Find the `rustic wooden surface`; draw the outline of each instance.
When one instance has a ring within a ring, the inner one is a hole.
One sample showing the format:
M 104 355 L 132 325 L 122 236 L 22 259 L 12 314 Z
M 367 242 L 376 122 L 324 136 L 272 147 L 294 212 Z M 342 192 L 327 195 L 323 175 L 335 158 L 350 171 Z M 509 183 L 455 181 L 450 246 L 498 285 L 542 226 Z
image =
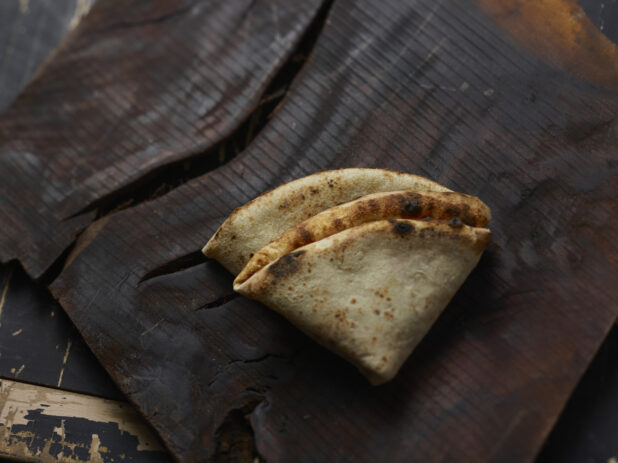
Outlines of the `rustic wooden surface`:
M 50 296 L 47 290 L 32 282 L 20 267 L 14 264 L 0 267 L 0 377 L 8 378 L 115 399 L 123 399 L 122 395 L 102 369 L 61 307 Z
M 550 66 L 518 48 L 472 4 L 420 2 L 410 5 L 335 2 L 313 53 L 272 118 L 249 147 L 230 163 L 153 201 L 113 215 L 52 287 L 104 364 L 181 459 L 198 459 L 215 451 L 214 437 L 250 418 L 258 451 L 269 460 L 316 459 L 373 459 L 385 457 L 408 458 L 519 461 L 532 459 L 573 387 L 615 317 L 615 189 L 616 96 Z M 267 188 L 322 167 L 372 165 L 419 172 L 460 190 L 479 195 L 494 208 L 494 246 L 395 383 L 371 390 L 350 367 L 308 341 L 265 308 L 239 298 L 230 299 L 231 279 L 217 264 L 202 261 L 196 251 L 232 208 Z M 42 256 L 29 257 L 33 274 L 47 266 L 63 246 L 54 242 Z
M 68 384 L 71 389 L 107 397 L 120 397 L 102 369 L 89 352 L 61 308 L 19 269 L 12 265 L 0 269 L 3 297 L 0 301 L 0 376 L 13 377 L 26 356 L 29 367 L 22 369 L 17 379 L 54 386 L 62 367 L 61 352 L 53 347 L 52 343 L 65 341 L 69 332 L 72 345 L 66 368 L 74 380 Z M 567 405 L 538 458 L 537 463 L 593 462 L 606 463 L 612 458 L 618 458 L 618 442 L 614 436 L 618 425 L 618 364 L 615 360 L 618 353 L 618 326 L 615 326 Z M 10 446 L 5 440 L 0 440 L 0 454 L 9 455 L 19 461 L 45 461 L 44 448 L 52 449 L 52 445 L 60 440 L 59 434 L 49 432 L 48 422 L 38 425 L 38 415 L 32 415 L 31 433 L 37 438 L 23 439 L 23 423 L 14 429 L 5 423 L 4 436 L 15 436 Z M 79 461 L 96 461 L 99 455 L 104 462 L 121 460 L 119 456 L 127 454 L 122 433 L 108 433 L 109 422 L 97 422 L 89 412 L 86 417 L 90 422 L 87 431 L 70 434 L 75 447 L 91 449 L 93 441 L 93 434 L 106 436 L 111 442 L 100 455 L 95 452 L 62 453 Z M 243 441 L 250 433 L 239 414 L 234 414 L 225 433 L 218 438 L 227 444 L 227 453 L 221 448 L 221 462 L 229 452 L 230 445 L 236 444 L 239 456 L 251 451 L 252 442 Z M 164 456 L 138 450 L 127 461 L 159 461 Z M 22 331 L 18 336 L 23 342 L 16 344 L 12 335 L 18 325 Z M 144 426 L 140 417 L 131 415 L 135 427 Z M 25 403 L 22 408 L 37 409 L 36 403 Z M 31 386 L 18 383 L 16 387 L 29 389 Z M 42 452 L 36 457 L 26 455 L 36 453 L 37 449 Z M 64 395 L 72 396 L 71 392 L 65 390 Z M 56 315 L 47 319 L 52 310 Z M 67 387 L 66 380 L 62 386 Z
M 186 166 L 182 162 L 200 155 L 205 168 L 219 160 L 220 150 L 203 153 L 231 135 L 256 108 L 268 84 L 289 55 L 319 6 L 319 0 L 297 2 L 279 1 L 221 0 L 214 2 L 183 0 L 162 0 L 151 2 L 112 0 L 96 5 L 80 23 L 75 32 L 0 119 L 0 167 L 4 179 L 3 192 L 12 191 L 21 193 L 4 197 L 0 213 L 0 223 L 6 224 L 0 244 L 0 261 L 19 259 L 30 275 L 38 278 L 108 202 L 106 198 L 175 163 L 181 173 Z M 32 178 L 37 178 L 39 187 L 32 189 Z
M 601 463 L 615 463 L 618 459 L 618 361 L 618 325 L 615 325 L 567 405 L 538 458 L 536 463 L 578 463 L 582 462 Z
M 0 4 L 0 111 L 5 110 L 31 78 L 34 72 L 55 48 L 65 36 L 67 32 L 77 25 L 80 19 L 94 2 L 94 0 L 3 0 Z
M 124 398 L 92 354 L 60 306 L 52 299 L 47 290 L 29 279 L 18 265 L 13 263 L 0 268 L 0 454 L 20 461 L 101 462 L 129 461 L 138 462 L 171 461 L 171 457 L 158 442 L 153 446 L 143 445 L 135 438 L 133 430 L 139 430 L 142 434 L 152 435 L 154 431 Z M 50 402 L 54 407 L 55 413 L 50 412 Z M 49 386 L 39 388 L 31 383 Z
M 132 462 L 165 462 L 170 461 L 159 440 L 130 405 L 115 401 L 2 379 L 0 379 L 0 455 L 23 461 L 108 463 L 121 461 Z
M 60 387 L 110 398 L 120 398 L 121 394 L 100 367 L 62 309 L 49 295 L 45 288 L 32 282 L 18 264 L 13 263 L 0 267 L 0 376 L 14 378 L 46 385 Z M 93 4 L 93 0 L 7 0 L 0 3 L 0 113 L 13 101 L 38 68 Z
M 122 395 L 96 360 L 60 306 L 53 300 L 44 287 L 33 282 L 16 263 L 0 266 L 0 377 L 15 378 L 19 381 L 0 379 L 0 455 L 19 461 L 80 461 L 103 462 L 126 461 L 170 461 L 170 457 L 143 419 L 127 404 L 75 393 L 69 390 L 111 398 L 122 399 Z M 0 112 L 13 100 L 37 68 L 86 12 L 93 0 L 7 0 L 0 3 Z M 23 381 L 51 386 L 62 390 L 38 387 Z

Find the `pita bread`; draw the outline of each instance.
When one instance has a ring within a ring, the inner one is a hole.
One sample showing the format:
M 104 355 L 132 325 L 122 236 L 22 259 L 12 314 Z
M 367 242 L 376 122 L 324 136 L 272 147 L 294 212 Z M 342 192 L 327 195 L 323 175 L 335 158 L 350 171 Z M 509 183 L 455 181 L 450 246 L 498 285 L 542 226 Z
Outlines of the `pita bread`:
M 290 182 L 264 194 L 234 211 L 218 230 L 202 250 L 206 256 L 217 260 L 236 276 L 255 253 L 287 229 L 330 207 L 352 200 L 364 195 L 377 192 L 403 190 L 420 191 L 451 191 L 439 184 L 418 176 L 381 169 L 352 168 L 321 172 Z
M 490 230 L 457 223 L 402 219 L 363 223 L 297 249 L 281 257 L 259 270 L 243 283 L 234 287 L 238 292 L 263 303 L 280 313 L 315 340 L 356 365 L 372 384 L 380 384 L 393 378 L 403 363 L 430 328 L 478 261 L 490 238 Z
M 456 218 L 466 225 L 482 227 L 488 224 L 491 217 L 489 208 L 476 197 L 454 192 L 424 192 L 397 191 L 378 193 L 364 196 L 356 200 L 333 207 L 322 212 L 291 228 L 257 252 L 250 260 L 234 281 L 235 286 L 240 285 L 261 268 L 297 248 L 366 222 L 391 218 L 422 218 L 431 217 L 441 220 L 448 220 Z

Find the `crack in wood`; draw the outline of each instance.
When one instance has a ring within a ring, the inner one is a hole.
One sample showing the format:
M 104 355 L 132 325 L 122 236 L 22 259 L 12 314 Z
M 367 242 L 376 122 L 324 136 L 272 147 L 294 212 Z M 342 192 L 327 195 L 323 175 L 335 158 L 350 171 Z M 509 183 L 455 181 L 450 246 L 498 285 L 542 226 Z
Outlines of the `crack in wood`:
M 228 412 L 268 383 L 269 411 L 262 407 L 252 416 L 261 452 L 273 461 L 285 455 L 311 455 L 316 441 L 297 438 L 299 430 L 308 437 L 328 428 L 328 439 L 321 440 L 325 454 L 345 453 L 371 459 L 434 455 L 443 434 L 465 425 L 467 435 L 455 435 L 456 445 L 440 457 L 460 456 L 481 461 L 502 435 L 494 424 L 496 401 L 507 401 L 498 418 L 512 421 L 525 402 L 535 401 L 544 415 L 527 417 L 498 452 L 518 452 L 515 457 L 528 460 L 550 427 L 544 416 L 556 416 L 610 316 L 602 283 L 612 267 L 596 255 L 611 247 L 609 217 L 595 207 L 607 205 L 613 191 L 608 182 L 600 190 L 584 189 L 585 182 L 606 180 L 587 159 L 591 155 L 552 135 L 566 124 L 606 120 L 615 103 L 535 63 L 490 31 L 471 32 L 481 13 L 459 11 L 456 2 L 449 2 L 417 38 L 410 31 L 434 5 L 426 0 L 406 9 L 399 2 L 347 4 L 335 10 L 322 46 L 316 49 L 314 66 L 307 66 L 273 121 L 242 157 L 217 174 L 209 176 L 155 202 L 120 215 L 53 286 L 67 311 L 76 319 L 109 370 L 160 431 L 178 458 L 189 461 L 216 450 L 212 437 Z M 217 268 L 205 273 L 201 267 L 138 288 L 120 283 L 145 261 L 139 275 L 175 256 L 195 250 L 204 223 L 210 226 L 247 196 L 309 171 L 352 165 L 379 166 L 417 172 L 490 199 L 496 211 L 496 241 L 491 264 L 478 269 L 482 275 L 470 279 L 450 307 L 451 317 L 440 321 L 393 383 L 373 390 L 359 380 L 355 371 L 339 359 L 301 337 L 277 315 L 241 299 L 219 310 L 196 314 L 186 309 L 230 291 L 229 273 L 216 282 Z M 423 79 L 459 88 L 458 78 L 470 86 L 467 92 L 422 91 L 409 77 L 445 33 L 448 37 L 438 59 L 425 69 Z M 231 358 L 292 350 L 298 341 L 311 345 L 311 351 L 290 367 L 282 360 L 228 364 Z M 134 336 L 163 316 L 170 318 L 169 330 L 143 350 L 135 349 Z M 458 108 L 466 108 L 465 124 L 457 124 L 444 148 L 431 152 L 440 127 L 458 115 Z M 575 239 L 581 244 L 582 262 L 571 263 L 567 247 Z M 217 195 L 192 207 L 191 198 L 207 190 Z M 553 177 L 561 182 L 537 193 L 533 188 Z M 499 311 L 501 316 L 488 325 L 477 315 Z M 580 217 L 590 219 L 583 233 L 571 222 Z M 536 192 L 515 211 L 525 188 Z M 586 337 L 578 338 L 582 317 L 588 322 Z M 526 103 L 531 87 L 539 94 L 536 102 Z M 482 89 L 496 89 L 490 105 Z M 220 371 L 218 380 L 209 391 L 205 386 Z M 93 304 L 91 295 L 101 290 L 103 298 Z M 345 57 L 351 57 L 349 66 L 337 72 Z M 607 155 L 607 145 L 599 144 L 599 155 Z M 495 182 L 496 167 L 505 181 Z M 250 179 L 242 177 L 245 170 L 254 169 Z M 509 53 L 509 63 L 502 60 L 502 50 Z M 559 376 L 567 364 L 570 376 Z M 542 331 L 555 326 L 551 337 Z M 359 42 L 371 44 L 359 51 Z M 103 275 L 89 274 L 94 267 Z
M 202 305 L 194 310 L 197 311 L 208 309 L 216 308 L 224 305 L 236 298 L 239 297 L 239 293 L 232 293 L 220 297 L 212 301 Z
M 253 428 L 251 424 L 250 416 L 257 407 L 266 400 L 262 397 L 251 401 L 242 407 L 229 410 L 225 418 L 217 430 L 215 435 L 218 443 L 216 451 L 211 460 L 212 462 L 219 463 L 233 461 L 239 461 L 264 462 L 266 461 L 259 453 L 255 445 L 254 432 Z
M 205 263 L 210 260 L 206 258 L 202 252 L 198 250 L 172 260 L 148 272 L 139 280 L 138 285 L 149 280 L 157 277 L 174 273 L 185 270 L 192 267 Z
M 265 458 L 259 453 L 255 443 L 255 436 L 251 416 L 259 405 L 268 401 L 264 395 L 272 388 L 266 384 L 259 387 L 248 387 L 244 390 L 250 393 L 259 396 L 242 407 L 229 410 L 215 433 L 217 448 L 211 461 L 215 462 L 240 461 L 266 462 Z M 279 359 L 287 359 L 291 364 L 305 347 L 301 347 L 293 352 L 290 356 L 268 353 L 253 359 L 239 359 L 231 360 L 222 371 L 218 373 L 208 385 L 210 387 L 217 379 L 221 375 L 228 371 L 231 366 L 240 363 L 244 364 L 262 362 L 272 358 Z M 279 378 L 271 377 L 275 381 Z
M 290 356 L 290 357 L 272 353 L 266 353 L 258 357 L 247 359 L 233 359 L 229 360 L 227 364 L 218 372 L 215 375 L 208 383 L 207 386 L 210 387 L 223 375 L 229 371 L 232 367 L 238 364 L 245 364 L 258 363 L 266 361 L 273 358 L 276 359 L 292 359 L 293 361 L 294 355 Z
M 280 102 L 284 99 L 292 82 L 303 68 L 313 49 L 323 27 L 334 0 L 325 0 L 311 23 L 302 36 L 293 52 L 272 79 L 260 99 L 256 108 L 230 136 L 213 146 L 205 149 L 199 146 L 194 147 L 182 153 L 181 159 L 158 167 L 122 188 L 92 202 L 72 215 L 65 217 L 65 221 L 96 210 L 98 218 L 126 209 L 134 207 L 144 202 L 153 200 L 196 178 L 215 170 L 227 163 L 247 148 L 265 126 L 276 111 Z
M 34 281 L 42 287 L 48 287 L 60 274 L 65 267 L 82 234 L 89 228 L 87 227 L 78 232 L 70 243 L 43 273 L 43 274 Z
M 73 240 L 45 271 L 38 280 L 45 286 L 49 286 L 85 246 L 78 246 L 81 236 L 91 234 L 95 236 L 100 230 L 90 234 L 89 229 L 101 222 L 103 227 L 108 216 L 122 210 L 134 207 L 144 202 L 153 200 L 169 192 L 191 180 L 215 170 L 225 164 L 245 150 L 265 126 L 287 94 L 289 88 L 296 75 L 300 72 L 312 51 L 323 27 L 334 0 L 325 0 L 311 23 L 288 59 L 274 77 L 262 96 L 256 108 L 245 121 L 228 138 L 208 149 L 194 153 L 188 151 L 182 160 L 166 164 L 150 172 L 134 182 L 92 203 L 64 219 L 66 221 L 96 210 L 96 219 L 87 227 L 78 232 Z M 157 276 L 173 273 L 204 262 L 198 255 L 199 251 L 182 257 L 149 272 L 141 278 L 141 283 Z M 188 259 L 188 263 L 184 264 L 184 259 Z

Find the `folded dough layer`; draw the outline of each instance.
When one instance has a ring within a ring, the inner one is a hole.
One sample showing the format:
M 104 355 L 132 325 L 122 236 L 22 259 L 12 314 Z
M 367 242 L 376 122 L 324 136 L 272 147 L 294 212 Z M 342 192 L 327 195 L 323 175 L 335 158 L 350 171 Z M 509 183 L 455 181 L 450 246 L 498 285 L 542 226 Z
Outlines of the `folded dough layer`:
M 241 207 L 237 208 L 219 228 L 202 250 L 206 256 L 217 260 L 233 274 L 237 275 L 256 252 L 287 229 L 330 207 L 352 200 L 364 195 L 379 192 L 401 190 L 424 191 L 451 191 L 438 183 L 415 175 L 379 169 L 351 168 L 320 172 L 285 184 L 260 196 Z
M 297 248 L 365 222 L 391 218 L 432 218 L 440 220 L 456 219 L 467 225 L 483 227 L 488 224 L 491 217 L 489 208 L 476 197 L 454 192 L 428 192 L 395 191 L 377 193 L 364 196 L 356 200 L 335 206 L 320 213 L 287 230 L 257 252 L 246 265 L 234 281 L 235 287 L 241 284 L 262 267 Z
M 469 226 L 459 222 L 446 222 L 431 220 L 390 219 L 374 221 L 349 228 L 285 254 L 255 273 L 243 283 L 235 286 L 235 290 L 246 296 L 260 301 L 280 313 L 315 340 L 356 365 L 372 384 L 380 384 L 393 378 L 403 363 L 430 328 L 478 261 L 490 238 L 489 229 Z

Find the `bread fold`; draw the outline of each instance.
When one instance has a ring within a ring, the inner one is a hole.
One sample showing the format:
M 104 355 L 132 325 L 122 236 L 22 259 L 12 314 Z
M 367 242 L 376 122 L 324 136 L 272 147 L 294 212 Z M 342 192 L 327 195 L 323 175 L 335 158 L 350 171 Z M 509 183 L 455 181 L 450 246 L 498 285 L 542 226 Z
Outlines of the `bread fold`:
M 250 298 L 258 300 L 281 314 L 316 341 L 356 365 L 373 385 L 381 384 L 393 378 L 403 363 L 427 332 L 477 263 L 490 237 L 490 230 L 463 225 L 455 228 L 444 222 L 399 219 L 368 222 L 345 230 L 286 254 L 260 270 L 243 283 L 234 287 L 236 291 Z
M 347 169 L 320 173 L 278 188 L 235 211 L 205 247 L 206 254 L 218 259 L 236 275 L 234 290 L 245 296 L 259 301 L 281 314 L 313 339 L 355 365 L 376 386 L 392 379 L 447 305 L 479 260 L 490 239 L 490 210 L 479 198 L 454 192 L 421 177 L 369 169 Z M 306 199 L 312 188 L 318 189 L 315 200 Z M 265 229 L 258 233 L 251 225 Z M 287 196 L 288 206 L 281 208 Z M 339 189 L 328 186 L 333 181 Z M 280 212 L 289 207 L 288 214 Z
M 234 285 L 242 284 L 254 273 L 269 263 L 301 246 L 306 245 L 362 223 L 391 218 L 437 219 L 446 221 L 455 219 L 466 225 L 483 227 L 487 225 L 491 217 L 489 208 L 476 197 L 454 192 L 431 192 L 395 191 L 367 195 L 355 200 L 328 209 L 290 228 L 254 254 L 235 280 Z
M 350 168 L 320 172 L 289 182 L 263 194 L 246 204 L 234 210 L 204 247 L 202 251 L 206 256 L 217 260 L 233 274 L 237 275 L 256 252 L 287 229 L 326 209 L 371 193 L 400 190 L 423 191 L 451 191 L 440 184 L 419 176 L 382 169 Z

